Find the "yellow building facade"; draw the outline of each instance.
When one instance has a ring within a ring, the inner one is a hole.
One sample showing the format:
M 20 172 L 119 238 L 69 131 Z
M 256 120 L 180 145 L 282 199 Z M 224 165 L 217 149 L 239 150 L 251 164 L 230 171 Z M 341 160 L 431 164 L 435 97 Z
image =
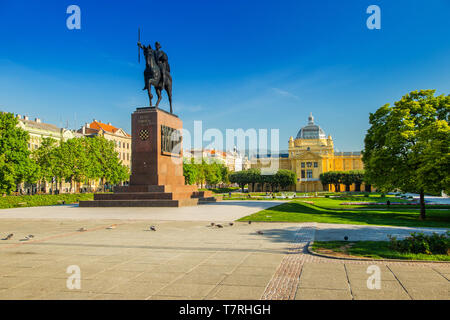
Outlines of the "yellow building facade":
M 321 173 L 332 171 L 341 171 L 360 170 L 364 169 L 361 152 L 336 152 L 334 149 L 334 143 L 331 134 L 327 136 L 322 128 L 314 122 L 314 117 L 310 114 L 307 125 L 301 128 L 295 138 L 291 136 L 289 142 L 288 153 L 282 154 L 276 159 L 264 158 L 259 158 L 252 162 L 252 168 L 265 168 L 269 167 L 289 170 L 295 172 L 297 179 L 295 187 L 292 185 L 292 191 L 305 192 L 334 191 L 334 186 L 330 185 L 326 191 L 319 178 Z M 348 191 L 358 191 L 363 190 L 370 191 L 370 186 L 358 186 L 352 185 Z M 257 186 L 254 191 L 266 191 L 266 186 Z M 340 191 L 345 191 L 345 186 L 341 185 Z

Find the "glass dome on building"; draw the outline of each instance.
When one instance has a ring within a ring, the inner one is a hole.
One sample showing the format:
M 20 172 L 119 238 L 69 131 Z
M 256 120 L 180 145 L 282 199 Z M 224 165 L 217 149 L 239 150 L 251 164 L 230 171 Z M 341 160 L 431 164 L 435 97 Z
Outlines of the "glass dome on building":
M 296 139 L 326 139 L 326 135 L 323 129 L 319 126 L 315 124 L 314 123 L 314 118 L 310 112 L 310 116 L 308 118 L 308 125 L 305 126 L 300 129 L 296 137 Z

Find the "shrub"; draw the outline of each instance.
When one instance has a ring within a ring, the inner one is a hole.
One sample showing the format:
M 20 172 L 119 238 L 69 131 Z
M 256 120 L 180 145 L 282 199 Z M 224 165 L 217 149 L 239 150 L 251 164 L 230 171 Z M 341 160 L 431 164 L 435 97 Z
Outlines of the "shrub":
M 330 196 L 329 195 L 325 195 L 325 198 L 330 198 Z
M 368 193 L 364 193 L 364 197 L 369 197 L 369 194 Z
M 446 234 L 440 234 L 434 233 L 431 235 L 426 235 L 423 233 L 413 233 L 408 237 L 402 240 L 397 240 L 397 237 L 388 236 L 390 240 L 389 246 L 393 250 L 404 253 L 412 253 L 419 254 L 417 253 L 430 254 L 448 254 L 450 247 L 450 231 L 447 231 Z

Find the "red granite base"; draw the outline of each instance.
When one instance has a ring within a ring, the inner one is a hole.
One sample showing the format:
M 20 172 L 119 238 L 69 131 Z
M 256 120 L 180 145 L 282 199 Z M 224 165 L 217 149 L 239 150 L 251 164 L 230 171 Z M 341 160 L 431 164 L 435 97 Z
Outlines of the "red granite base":
M 211 191 L 198 191 L 196 186 L 182 185 L 183 186 L 152 185 L 140 186 L 117 187 L 114 194 L 94 194 L 94 201 L 80 201 L 79 206 L 82 207 L 171 207 L 192 206 L 203 203 L 222 201 L 221 197 L 214 197 Z
M 198 191 L 197 186 L 185 185 L 185 179 L 183 173 L 183 158 L 181 138 L 179 140 L 179 148 L 171 147 L 170 142 L 173 138 L 168 132 L 182 131 L 182 121 L 176 116 L 158 108 L 148 107 L 137 109 L 132 115 L 131 125 L 132 129 L 132 151 L 131 155 L 132 169 L 129 186 L 116 187 L 114 194 L 94 194 L 94 201 L 81 201 L 79 207 L 175 207 L 196 205 L 200 203 L 220 201 L 209 191 Z

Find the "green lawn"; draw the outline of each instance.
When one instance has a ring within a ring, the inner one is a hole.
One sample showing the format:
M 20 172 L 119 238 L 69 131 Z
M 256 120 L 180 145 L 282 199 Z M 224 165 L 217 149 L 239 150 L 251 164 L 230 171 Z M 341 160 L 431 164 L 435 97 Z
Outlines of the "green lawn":
M 312 250 L 318 253 L 322 253 L 329 254 L 334 252 L 352 256 L 356 256 L 377 259 L 395 259 L 418 260 L 450 261 L 450 255 L 430 255 L 424 254 L 402 253 L 389 249 L 389 241 L 358 241 L 354 242 L 338 241 L 315 241 L 312 246 Z
M 372 207 L 368 205 L 349 209 L 348 206 L 340 206 L 338 202 L 348 201 L 348 200 L 328 198 L 311 198 L 303 201 L 313 202 L 313 204 L 307 203 L 300 200 L 296 200 L 273 207 L 239 219 L 239 221 L 249 221 L 290 222 L 309 222 L 370 225 L 403 226 L 416 227 L 450 227 L 450 210 L 445 210 L 427 209 L 427 219 L 424 221 L 419 220 L 419 210 L 412 208 L 387 208 L 372 210 L 363 210 Z
M 0 209 L 22 207 L 45 206 L 56 205 L 61 204 L 64 200 L 66 204 L 76 203 L 81 200 L 93 200 L 93 193 L 83 193 L 81 194 L 70 194 L 48 195 L 33 195 L 11 196 L 0 197 Z

